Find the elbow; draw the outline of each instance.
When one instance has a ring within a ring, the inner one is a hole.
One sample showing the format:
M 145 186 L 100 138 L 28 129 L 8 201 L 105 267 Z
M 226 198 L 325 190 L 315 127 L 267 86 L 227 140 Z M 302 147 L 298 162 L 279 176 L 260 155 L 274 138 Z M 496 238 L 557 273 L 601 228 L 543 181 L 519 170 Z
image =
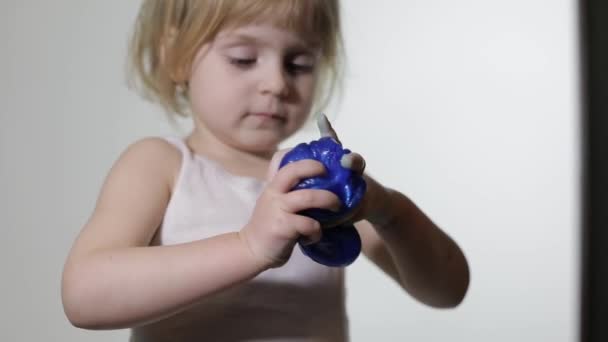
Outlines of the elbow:
M 438 309 L 454 309 L 460 306 L 463 302 L 466 296 L 468 286 L 463 289 L 458 290 L 451 288 L 440 293 L 430 294 L 426 296 L 419 296 L 419 301 L 431 307 Z
M 468 292 L 469 287 L 470 283 L 470 274 L 468 266 L 466 262 L 465 262 L 460 272 L 457 272 L 457 276 L 452 279 L 449 283 L 449 286 L 443 291 L 444 295 L 440 297 L 442 297 L 435 306 L 439 308 L 450 309 L 454 309 L 462 304 Z
M 69 322 L 75 327 L 85 329 L 94 329 L 94 324 L 83 309 L 83 305 L 78 304 L 83 302 L 77 299 L 78 296 L 72 289 L 69 285 L 63 284 L 62 287 L 62 302 L 65 315 Z
M 77 328 L 89 330 L 107 330 L 121 328 L 103 319 L 99 310 L 95 310 L 95 306 L 91 304 L 91 298 L 87 298 L 87 294 L 83 293 L 78 290 L 71 289 L 67 286 L 62 288 L 62 302 L 65 315 L 71 325 Z
M 464 301 L 468 292 L 470 283 L 470 275 L 468 266 L 465 262 L 459 271 L 452 273 L 451 277 L 449 276 L 440 280 L 429 281 L 428 285 L 434 283 L 438 286 L 419 286 L 416 297 L 421 302 L 431 307 L 439 309 L 454 309 L 460 306 Z
M 74 327 L 93 330 L 99 329 L 93 317 L 87 308 L 88 307 L 86 295 L 79 285 L 74 281 L 66 278 L 65 273 L 62 281 L 61 294 L 63 309 L 67 319 Z
M 465 295 L 449 295 L 445 294 L 443 295 L 430 296 L 426 298 L 418 298 L 418 300 L 424 304 L 428 305 L 430 307 L 437 309 L 444 309 L 448 310 L 450 309 L 454 309 L 461 305 L 464 300 Z
M 67 318 L 71 325 L 77 328 L 91 330 L 99 330 L 103 328 L 96 324 L 95 324 L 94 320 L 92 320 L 75 305 L 66 302 L 64 298 L 63 305 L 65 314 Z
M 468 263 L 465 256 L 460 252 L 460 258 L 456 258 L 450 269 L 446 274 L 446 278 L 442 281 L 444 290 L 440 292 L 444 294 L 442 297 L 440 308 L 451 309 L 458 307 L 462 304 L 468 292 L 470 284 L 470 271 Z
M 447 296 L 445 296 L 442 300 L 437 302 L 434 306 L 441 309 L 454 309 L 462 304 L 466 296 L 467 288 L 460 291 L 456 291 Z
M 94 294 L 98 292 L 85 277 L 72 270 L 65 270 L 62 278 L 61 289 L 61 296 L 64 313 L 69 322 L 75 327 L 90 330 L 104 330 L 113 328 L 105 323 L 100 315 L 101 311 L 98 309 L 101 307 L 94 304 L 99 301 L 99 297 Z

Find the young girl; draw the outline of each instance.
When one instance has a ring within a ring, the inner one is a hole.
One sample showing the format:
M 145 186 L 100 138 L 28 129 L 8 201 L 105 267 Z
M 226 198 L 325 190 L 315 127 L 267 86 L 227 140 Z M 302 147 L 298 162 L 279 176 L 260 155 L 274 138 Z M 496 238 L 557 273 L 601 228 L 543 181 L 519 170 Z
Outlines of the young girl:
M 348 341 L 347 320 L 345 313 L 344 268 L 321 266 L 307 257 L 295 245 L 301 236 L 312 244 L 323 235 L 319 222 L 296 213 L 309 208 L 339 209 L 341 204 L 337 196 L 326 190 L 289 190 L 302 179 L 325 174 L 324 165 L 312 160 L 302 160 L 277 169 L 284 152 L 276 147 L 303 126 L 315 104 L 319 104 L 336 80 L 340 47 L 339 10 L 338 0 L 144 0 L 138 19 L 131 49 L 135 71 L 148 95 L 172 112 L 192 116 L 194 130 L 185 138 L 149 138 L 136 142 L 124 152 L 109 173 L 101 191 L 96 208 L 74 244 L 63 271 L 62 296 L 66 315 L 75 326 L 90 329 L 132 328 L 132 341 L 303 341 Z M 410 295 L 433 307 L 454 307 L 462 301 L 468 286 L 469 275 L 466 261 L 458 246 L 403 194 L 380 184 L 363 172 L 363 159 L 353 152 L 343 163 L 363 175 L 367 183 L 366 196 L 348 221 L 354 222 L 362 240 L 363 252 Z

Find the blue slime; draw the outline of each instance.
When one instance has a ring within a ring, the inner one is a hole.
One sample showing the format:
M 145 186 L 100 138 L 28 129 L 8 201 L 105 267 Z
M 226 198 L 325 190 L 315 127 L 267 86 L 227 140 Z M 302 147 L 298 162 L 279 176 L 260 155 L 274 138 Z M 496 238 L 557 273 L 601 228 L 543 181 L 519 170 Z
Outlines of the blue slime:
M 307 143 L 298 144 L 283 157 L 279 166 L 281 168 L 290 163 L 305 159 L 312 159 L 321 162 L 325 167 L 327 171 L 325 175 L 303 179 L 294 187 L 292 191 L 304 189 L 321 189 L 330 191 L 337 195 L 342 202 L 342 207 L 337 213 L 326 209 L 314 208 L 305 210 L 298 213 L 312 218 L 318 221 L 322 227 L 322 237 L 319 242 L 312 244 L 305 244 L 300 241 L 298 243 L 303 253 L 315 261 L 326 266 L 339 267 L 344 267 L 355 261 L 361 251 L 361 239 L 353 224 L 343 224 L 330 227 L 326 227 L 347 216 L 359 205 L 366 191 L 366 183 L 361 175 L 341 165 L 341 160 L 344 155 L 352 152 L 347 149 L 343 149 L 340 143 L 331 137 L 323 137 L 318 140 Z

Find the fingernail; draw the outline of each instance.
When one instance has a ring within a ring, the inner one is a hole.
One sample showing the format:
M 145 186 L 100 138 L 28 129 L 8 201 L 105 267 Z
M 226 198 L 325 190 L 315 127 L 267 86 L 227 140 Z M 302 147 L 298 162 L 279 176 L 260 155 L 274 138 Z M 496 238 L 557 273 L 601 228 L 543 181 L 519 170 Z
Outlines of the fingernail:
M 317 120 L 317 124 L 320 132 L 321 137 L 329 137 L 333 139 L 339 144 L 341 145 L 341 142 L 327 117 L 324 113 L 320 113 L 318 116 Z
M 347 154 L 342 157 L 340 161 L 342 167 L 350 169 L 351 168 L 353 164 L 353 160 L 352 156 Z
M 319 130 L 322 137 L 331 136 L 329 126 L 329 122 L 325 114 L 321 113 L 320 113 L 317 118 L 317 125 Z
M 365 161 L 363 158 L 358 158 L 359 163 L 355 163 L 355 160 L 357 160 L 353 154 L 347 154 L 342 157 L 340 161 L 341 166 L 345 168 L 351 169 L 351 170 L 356 172 L 362 174 L 366 166 Z

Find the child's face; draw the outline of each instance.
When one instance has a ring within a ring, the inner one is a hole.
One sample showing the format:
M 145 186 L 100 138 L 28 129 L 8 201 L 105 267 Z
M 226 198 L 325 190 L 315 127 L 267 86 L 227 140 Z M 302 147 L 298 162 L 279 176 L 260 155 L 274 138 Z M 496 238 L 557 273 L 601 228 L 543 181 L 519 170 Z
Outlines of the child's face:
M 318 49 L 310 45 L 296 33 L 278 28 L 274 25 L 261 23 L 237 27 L 233 29 L 221 31 L 213 41 L 203 46 L 194 61 L 189 84 L 191 105 L 197 127 L 212 134 L 222 142 L 239 149 L 259 153 L 273 151 L 279 143 L 300 128 L 308 117 L 312 104 L 317 75 L 319 53 Z

